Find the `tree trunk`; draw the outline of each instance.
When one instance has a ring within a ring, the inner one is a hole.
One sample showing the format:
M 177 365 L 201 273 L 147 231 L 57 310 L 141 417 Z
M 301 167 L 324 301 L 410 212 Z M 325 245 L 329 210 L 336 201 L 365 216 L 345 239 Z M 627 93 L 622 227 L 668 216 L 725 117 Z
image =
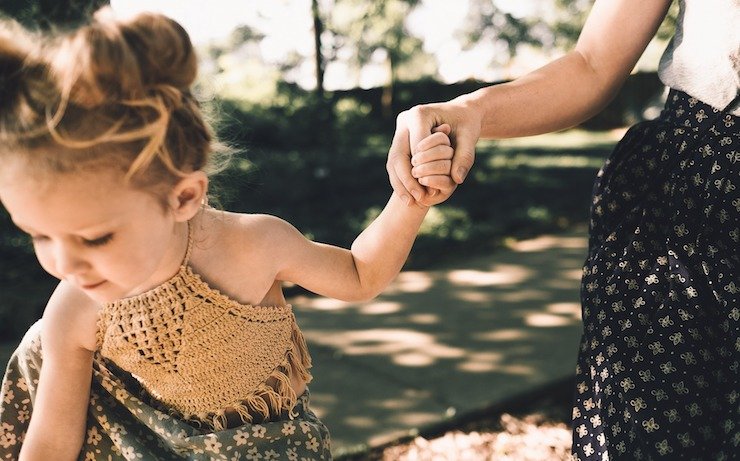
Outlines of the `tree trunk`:
M 324 62 L 321 44 L 321 37 L 324 27 L 319 8 L 318 0 L 312 0 L 312 10 L 314 29 L 315 59 L 316 75 L 316 93 L 319 98 L 323 98 L 324 92 Z

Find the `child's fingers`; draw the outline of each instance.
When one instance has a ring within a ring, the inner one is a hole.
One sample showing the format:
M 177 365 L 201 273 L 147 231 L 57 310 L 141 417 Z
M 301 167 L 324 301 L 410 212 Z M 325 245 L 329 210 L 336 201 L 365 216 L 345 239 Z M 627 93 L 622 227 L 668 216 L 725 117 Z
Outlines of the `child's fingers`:
M 450 176 L 452 161 L 450 160 L 436 160 L 412 167 L 411 173 L 414 178 L 420 178 L 433 175 L 445 175 Z M 420 184 L 425 185 L 421 181 Z
M 426 176 L 419 179 L 420 183 L 425 186 L 429 189 L 439 190 L 443 193 L 449 193 L 458 185 L 452 179 L 449 175 L 433 175 L 429 176 Z
M 453 158 L 454 154 L 454 150 L 452 147 L 445 145 L 438 145 L 424 151 L 417 152 L 411 159 L 411 164 L 414 166 L 421 165 L 425 163 L 441 160 L 449 160 Z
M 418 143 L 414 152 L 414 155 L 432 148 L 436 146 L 442 145 L 451 146 L 451 142 L 448 136 L 443 132 L 436 132 L 423 139 Z

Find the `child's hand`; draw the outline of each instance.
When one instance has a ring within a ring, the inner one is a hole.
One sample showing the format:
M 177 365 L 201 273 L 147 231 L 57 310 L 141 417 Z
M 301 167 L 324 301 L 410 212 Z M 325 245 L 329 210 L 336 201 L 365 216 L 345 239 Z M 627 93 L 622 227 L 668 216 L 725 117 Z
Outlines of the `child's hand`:
M 411 160 L 413 177 L 417 179 L 421 185 L 426 186 L 429 194 L 422 204 L 428 206 L 435 205 L 443 202 L 449 198 L 457 186 L 451 176 L 451 169 L 454 152 L 449 137 L 450 127 L 447 123 L 433 129 L 431 135 L 423 139 L 418 143 L 416 151 Z

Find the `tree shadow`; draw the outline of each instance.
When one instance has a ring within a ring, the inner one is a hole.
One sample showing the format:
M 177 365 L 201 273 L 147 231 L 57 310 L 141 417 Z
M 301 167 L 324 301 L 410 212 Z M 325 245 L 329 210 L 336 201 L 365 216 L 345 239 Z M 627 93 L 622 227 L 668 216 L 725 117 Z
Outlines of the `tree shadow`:
M 300 294 L 290 298 L 314 358 L 316 378 L 310 386 L 314 409 L 331 429 L 336 453 L 361 444 L 377 445 L 420 427 L 509 398 L 523 391 L 573 374 L 581 329 L 579 283 L 586 245 L 584 231 L 553 236 L 544 236 L 512 244 L 511 248 L 431 270 L 402 272 L 386 292 L 371 302 L 348 303 Z

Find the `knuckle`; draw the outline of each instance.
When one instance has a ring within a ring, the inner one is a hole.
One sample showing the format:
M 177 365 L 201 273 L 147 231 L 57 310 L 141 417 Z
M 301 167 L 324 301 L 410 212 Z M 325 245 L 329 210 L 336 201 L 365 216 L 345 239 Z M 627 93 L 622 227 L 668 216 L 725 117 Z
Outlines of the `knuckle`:
M 419 119 L 426 119 L 430 114 L 433 115 L 433 111 L 429 104 L 419 104 L 404 111 L 407 114 L 404 116 Z
M 407 110 L 401 113 L 406 114 L 406 116 L 408 116 L 417 117 L 423 114 L 423 110 L 421 105 L 416 105 Z
M 403 124 L 408 116 L 409 116 L 409 110 L 404 110 L 397 115 L 396 120 L 396 124 L 399 125 Z

